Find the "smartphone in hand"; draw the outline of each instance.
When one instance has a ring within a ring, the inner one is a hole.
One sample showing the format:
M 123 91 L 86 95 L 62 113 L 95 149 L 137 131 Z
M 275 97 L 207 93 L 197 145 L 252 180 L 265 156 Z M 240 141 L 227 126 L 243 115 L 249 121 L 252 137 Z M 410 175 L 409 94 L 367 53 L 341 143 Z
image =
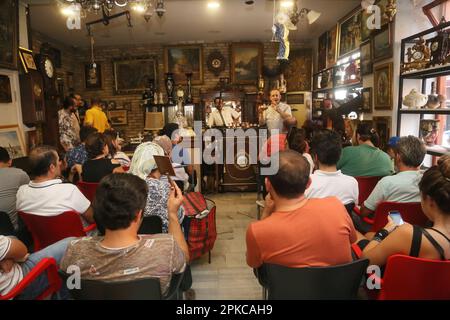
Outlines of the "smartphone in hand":
M 404 224 L 404 222 L 399 211 L 391 211 L 388 213 L 391 218 L 397 226 Z

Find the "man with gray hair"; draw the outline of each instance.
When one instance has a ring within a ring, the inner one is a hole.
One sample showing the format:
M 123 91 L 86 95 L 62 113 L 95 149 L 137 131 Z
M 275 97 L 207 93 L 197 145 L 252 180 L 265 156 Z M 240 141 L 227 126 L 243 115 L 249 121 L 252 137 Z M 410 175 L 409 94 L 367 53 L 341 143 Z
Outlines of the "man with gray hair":
M 387 201 L 394 202 L 421 202 L 420 193 L 418 184 L 421 179 L 422 174 L 420 171 L 420 166 L 424 159 L 426 152 L 425 144 L 416 137 L 412 136 L 407 136 L 399 139 L 394 150 L 394 158 L 395 164 L 398 170 L 397 174 L 385 177 L 380 180 L 368 198 L 364 203 L 361 209 L 361 215 L 366 216 L 373 213 L 379 203 Z

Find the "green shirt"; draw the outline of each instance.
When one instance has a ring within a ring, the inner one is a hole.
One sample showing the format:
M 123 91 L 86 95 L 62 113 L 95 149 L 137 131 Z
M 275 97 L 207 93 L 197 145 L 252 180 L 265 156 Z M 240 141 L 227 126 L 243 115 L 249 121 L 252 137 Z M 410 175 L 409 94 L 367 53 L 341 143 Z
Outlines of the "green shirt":
M 355 177 L 360 176 L 386 176 L 394 174 L 394 169 L 390 157 L 386 153 L 375 147 L 364 144 L 357 146 L 352 146 L 344 148 L 340 159 L 337 165 L 337 168 L 342 171 L 343 174 Z

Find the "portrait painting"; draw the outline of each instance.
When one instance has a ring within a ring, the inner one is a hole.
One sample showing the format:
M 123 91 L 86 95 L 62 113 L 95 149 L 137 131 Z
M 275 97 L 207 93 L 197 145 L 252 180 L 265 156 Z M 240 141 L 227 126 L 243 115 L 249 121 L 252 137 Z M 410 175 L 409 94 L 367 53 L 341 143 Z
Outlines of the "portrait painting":
M 0 75 L 0 103 L 10 103 L 12 102 L 12 98 L 11 85 L 9 76 L 5 75 Z
M 376 130 L 380 138 L 380 144 L 379 148 L 382 150 L 386 150 L 387 144 L 389 140 L 391 133 L 391 117 L 373 117 L 373 126 Z
M 19 130 L 18 126 L 0 126 L 0 146 L 4 148 L 8 151 L 10 158 L 13 159 L 22 157 L 26 156 L 26 152 L 25 145 Z
M 114 60 L 113 65 L 115 84 L 115 94 L 133 94 L 142 93 L 148 86 L 150 80 L 156 81 L 157 77 L 157 63 L 155 58 L 149 57 L 148 58 L 143 57 L 139 57 L 132 59 Z
M 374 73 L 373 72 L 373 66 L 372 47 L 371 40 L 369 40 L 361 45 L 360 49 L 361 55 L 360 54 L 361 64 L 361 74 L 362 76 L 370 74 Z
M 337 43 L 338 27 L 337 25 L 331 29 L 328 33 L 327 42 L 327 59 L 326 68 L 330 68 L 336 64 Z
M 327 48 L 328 32 L 324 32 L 319 38 L 318 43 L 318 70 L 320 71 L 326 68 L 327 54 Z
M 127 110 L 111 110 L 109 111 L 108 112 L 108 116 L 110 120 L 112 125 L 127 125 Z
M 164 52 L 165 66 L 165 73 L 173 73 L 175 84 L 185 84 L 187 81 L 186 73 L 192 73 L 192 84 L 203 84 L 203 53 L 201 45 L 196 45 L 192 46 L 182 46 L 166 47 Z
M 374 34 L 372 44 L 373 42 L 373 59 L 376 63 L 376 61 L 384 60 L 392 57 L 393 53 L 392 37 L 391 33 L 391 29 L 390 25 L 388 25 L 382 29 Z
M 88 89 L 101 89 L 102 87 L 102 64 L 101 64 L 97 62 L 94 64 L 96 65 L 95 69 L 92 65 L 92 63 L 85 63 L 85 68 L 84 66 L 85 74 L 85 88 Z
M 392 77 L 393 63 L 388 63 L 375 67 L 374 74 L 374 81 L 375 101 L 374 108 L 380 110 L 392 110 Z
M 362 98 L 362 111 L 366 113 L 372 113 L 372 88 L 363 88 L 361 92 Z
M 263 49 L 262 44 L 258 43 L 233 43 L 231 46 L 231 61 L 230 65 L 231 71 L 231 79 L 233 83 L 238 84 L 256 84 L 259 75 L 262 74 L 262 57 Z
M 0 3 L 0 68 L 17 69 L 17 65 L 18 33 L 18 0 L 2 0 Z
M 346 17 L 339 22 L 339 57 L 343 56 L 352 52 L 359 48 L 361 41 L 361 15 L 360 6 L 354 10 Z
M 287 85 L 287 92 L 298 91 L 311 91 L 312 65 L 312 49 L 297 49 L 291 51 L 289 59 L 289 63 L 284 73 Z

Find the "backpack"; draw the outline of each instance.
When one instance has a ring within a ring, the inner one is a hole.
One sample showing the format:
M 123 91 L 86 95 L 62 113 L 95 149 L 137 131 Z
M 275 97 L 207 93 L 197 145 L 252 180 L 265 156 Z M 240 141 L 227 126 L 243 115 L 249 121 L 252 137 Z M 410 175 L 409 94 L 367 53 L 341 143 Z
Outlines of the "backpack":
M 217 236 L 215 216 L 216 216 L 216 206 L 213 200 L 207 199 L 199 192 L 191 192 L 184 195 L 183 203 L 182 204 L 185 210 L 185 217 L 183 221 L 183 226 L 189 249 L 190 261 L 200 258 L 204 254 L 211 251 L 214 245 Z

